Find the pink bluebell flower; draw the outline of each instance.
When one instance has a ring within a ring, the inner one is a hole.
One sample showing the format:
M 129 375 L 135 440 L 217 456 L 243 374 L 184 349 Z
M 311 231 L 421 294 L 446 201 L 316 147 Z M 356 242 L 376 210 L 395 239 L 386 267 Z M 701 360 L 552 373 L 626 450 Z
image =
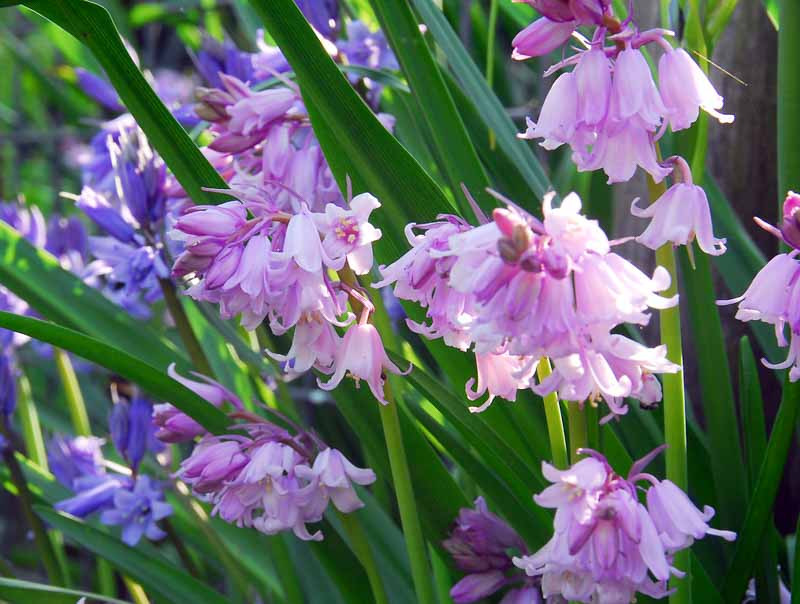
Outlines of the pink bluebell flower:
M 709 507 L 702 515 L 681 490 L 667 481 L 662 482 L 642 471 L 658 450 L 634 464 L 627 480 L 616 474 L 602 455 L 590 450 L 581 450 L 587 457 L 565 470 L 558 470 L 543 462 L 543 474 L 553 484 L 533 498 L 538 505 L 556 509 L 553 538 L 535 554 L 514 558 L 514 563 L 532 576 L 541 577 L 544 598 L 562 597 L 567 600 L 582 602 L 631 602 L 638 592 L 658 599 L 668 595 L 667 581 L 671 575 L 682 577 L 683 573 L 672 565 L 675 552 L 688 547 L 693 539 L 713 534 L 729 540 L 736 537 L 732 532 L 711 530 L 705 522 L 714 514 Z M 646 506 L 638 501 L 636 483 L 643 480 L 652 484 Z

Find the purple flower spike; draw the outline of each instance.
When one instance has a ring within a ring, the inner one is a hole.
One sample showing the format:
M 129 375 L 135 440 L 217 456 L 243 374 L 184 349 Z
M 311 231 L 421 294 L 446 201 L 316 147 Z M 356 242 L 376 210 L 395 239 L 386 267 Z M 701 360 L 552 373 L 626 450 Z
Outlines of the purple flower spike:
M 155 432 L 155 426 L 153 422 L 153 406 L 151 402 L 140 396 L 135 396 L 130 403 L 122 402 L 115 404 L 109 418 L 110 431 L 113 444 L 129 464 L 135 470 L 148 450 L 160 450 L 162 444 L 154 438 Z
M 120 210 L 112 205 L 107 197 L 85 185 L 76 204 L 88 217 L 107 233 L 119 241 L 125 243 L 134 242 L 135 234 L 135 227 L 121 215 Z
M 110 525 L 122 525 L 122 541 L 130 546 L 135 546 L 144 535 L 151 540 L 159 540 L 166 536 L 165 532 L 157 526 L 157 522 L 173 514 L 171 505 L 163 501 L 163 492 L 160 486 L 147 476 L 142 475 L 138 477 L 132 489 L 119 489 L 114 493 L 113 502 L 113 507 L 102 512 L 100 519 L 103 524 Z

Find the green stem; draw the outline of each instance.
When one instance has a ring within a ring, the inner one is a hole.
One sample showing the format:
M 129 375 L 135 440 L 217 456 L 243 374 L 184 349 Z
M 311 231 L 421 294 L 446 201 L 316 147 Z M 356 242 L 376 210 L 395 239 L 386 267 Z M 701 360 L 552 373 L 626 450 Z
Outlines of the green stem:
M 560 469 L 566 469 L 569 463 L 568 458 L 567 447 L 563 422 L 557 393 L 553 392 L 543 397 L 546 420 L 553 464 Z M 537 367 L 537 375 L 540 383 L 550 376 L 552 370 L 549 359 L 542 358 Z
M 206 376 L 214 378 L 214 374 L 209 362 L 182 306 L 173 283 L 166 279 L 159 279 L 166 305 L 196 370 Z
M 96 571 L 96 588 L 98 593 L 105 596 L 114 597 L 116 594 L 116 589 L 114 577 L 114 572 L 113 568 L 109 562 L 102 558 L 97 558 L 95 567 Z
M 685 399 L 683 373 L 682 368 L 675 373 L 667 373 L 662 376 L 663 386 L 664 430 L 666 445 L 666 477 L 684 491 L 688 491 L 687 443 Z M 660 311 L 660 325 L 661 341 L 667 348 L 667 358 L 674 363 L 683 367 L 680 308 L 676 306 Z M 691 602 L 691 578 L 689 549 L 676 553 L 674 566 L 687 573 L 684 579 L 671 578 L 669 585 L 676 590 L 670 597 L 670 604 L 687 604 Z M 656 251 L 656 263 L 668 271 L 671 278 L 671 285 L 662 295 L 669 298 L 678 292 L 678 280 L 675 250 L 669 242 Z M 648 176 L 648 186 L 652 203 L 666 191 L 665 183 L 655 184 Z
M 566 401 L 567 408 L 570 452 L 571 464 L 575 463 L 581 458 L 577 450 L 588 446 L 588 436 L 586 412 L 577 401 Z
M 488 22 L 486 62 L 486 78 L 488 86 L 491 90 L 494 81 L 496 34 L 499 6 L 499 0 L 491 0 Z M 491 150 L 495 150 L 496 140 L 496 136 L 493 130 L 489 129 L 489 145 Z
M 347 514 L 339 512 L 338 515 L 347 534 L 353 551 L 366 572 L 375 604 L 388 604 L 388 599 L 366 533 L 362 524 L 355 513 Z
M 12 482 L 16 488 L 18 498 L 23 515 L 33 532 L 34 540 L 50 583 L 54 585 L 61 585 L 63 582 L 58 563 L 53 551 L 51 542 L 41 520 L 33 511 L 33 500 L 23 473 L 17 460 L 12 446 L 13 438 L 4 420 L 0 419 L 0 434 L 6 440 L 6 444 L 2 449 L 2 456 L 10 474 Z
M 129 577 L 127 576 L 123 576 L 123 581 L 129 593 L 129 595 L 134 604 L 151 604 L 142 586 Z
M 797 58 L 800 51 L 800 3 L 795 0 L 780 0 L 780 24 L 778 44 L 778 91 L 777 95 L 778 107 L 778 150 L 779 204 L 782 204 L 784 197 L 788 191 L 800 189 L 800 147 L 797 143 L 797 138 L 800 133 L 800 71 L 797 65 Z M 782 220 L 782 205 L 778 207 L 778 221 Z
M 90 424 L 87 411 L 78 380 L 69 356 L 67 352 L 58 348 L 54 348 L 54 355 L 57 368 L 64 390 L 68 408 L 73 428 L 76 434 L 82 436 L 89 436 L 91 432 Z
M 17 383 L 18 389 L 17 412 L 20 420 L 27 457 L 45 471 L 49 470 L 43 436 L 37 410 L 32 398 L 31 387 L 27 377 L 23 374 L 18 379 Z
M 403 530 L 409 557 L 418 604 L 431 604 L 435 602 L 427 559 L 426 549 L 417 509 L 401 432 L 397 403 L 394 399 L 388 383 L 384 393 L 389 404 L 380 405 L 380 413 Z

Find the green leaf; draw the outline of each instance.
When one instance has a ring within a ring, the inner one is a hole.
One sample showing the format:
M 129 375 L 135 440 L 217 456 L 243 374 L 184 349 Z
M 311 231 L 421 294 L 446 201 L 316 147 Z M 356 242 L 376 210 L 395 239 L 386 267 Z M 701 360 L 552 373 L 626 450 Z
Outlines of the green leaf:
M 130 57 L 108 12 L 97 4 L 84 0 L 62 0 L 58 2 L 47 0 L 26 0 L 24 5 L 52 21 L 80 40 L 89 48 L 104 70 L 126 107 L 132 114 L 152 145 L 157 150 L 188 194 L 197 203 L 220 203 L 221 197 L 204 192 L 202 187 L 227 188 L 226 183 L 205 158 L 149 85 Z
M 122 543 L 118 540 L 66 514 L 57 512 L 47 507 L 38 505 L 34 509 L 42 519 L 54 528 L 59 530 L 85 548 L 106 559 L 122 571 L 140 583 L 149 592 L 175 604 L 184 604 L 188 602 L 199 604 L 225 604 L 227 599 L 192 577 L 159 559 Z
M 457 108 L 426 42 L 407 0 L 372 0 L 372 5 L 408 81 L 435 150 L 435 154 L 464 215 L 470 215 L 469 207 L 460 191 L 462 181 L 475 196 L 489 204 L 485 189 L 489 183 L 483 168 Z
M 745 336 L 740 339 L 739 352 L 739 392 L 745 450 L 749 497 L 754 489 L 767 446 L 767 434 L 763 401 L 756 363 L 748 338 Z M 766 601 L 778 601 L 778 567 L 774 526 L 771 521 L 764 537 L 755 574 L 756 592 Z
M 682 301 L 688 305 L 688 315 L 695 347 L 695 357 L 699 371 L 702 405 L 709 437 L 712 475 L 714 482 L 719 519 L 722 525 L 737 530 L 741 525 L 746 495 L 746 477 L 729 363 L 718 308 L 716 304 L 709 258 L 693 243 L 695 268 L 692 268 L 687 252 L 680 255 L 683 281 L 686 293 Z
M 57 323 L 113 343 L 133 355 L 165 368 L 173 361 L 184 367 L 188 364 L 183 355 L 173 344 L 150 328 L 133 319 L 127 312 L 107 299 L 96 290 L 88 286 L 77 277 L 61 267 L 57 259 L 47 252 L 33 246 L 15 230 L 0 220 L 0 282 L 44 317 Z
M 129 604 L 128 602 L 89 592 L 67 589 L 55 586 L 4 577 L 0 577 L 0 598 L 10 602 L 18 602 L 28 604 L 74 604 L 79 598 L 86 598 L 90 601 L 102 602 L 110 604 Z
M 516 137 L 518 130 L 499 100 L 463 46 L 443 14 L 434 4 L 432 0 L 413 0 L 416 8 L 442 50 L 465 94 L 474 104 L 489 130 L 495 133 L 498 147 L 511 159 L 537 199 L 542 197 L 549 189 L 550 185 L 542 167 L 528 145 Z M 521 204 L 525 205 L 526 199 L 516 199 Z
M 401 229 L 412 215 L 419 222 L 433 221 L 438 213 L 454 211 L 442 191 L 416 161 L 381 124 L 324 50 L 320 42 L 292 0 L 253 0 L 251 3 L 294 70 L 316 134 L 337 181 L 343 191 L 347 175 L 353 178 L 354 192 L 369 191 L 381 201 L 383 208 L 375 213 L 376 223 L 383 230 L 383 236 L 375 247 L 379 261 L 390 261 L 408 246 Z
M 225 414 L 190 390 L 164 373 L 164 369 L 157 369 L 124 351 L 73 330 L 35 319 L 0 311 L 0 327 L 21 333 L 69 351 L 110 370 L 137 384 L 157 399 L 168 401 L 189 415 L 211 432 L 216 433 L 223 432 L 228 424 Z
M 724 602 L 741 602 L 754 566 L 758 559 L 758 551 L 772 515 L 773 507 L 793 436 L 800 406 L 800 383 L 791 383 L 787 380 L 784 387 L 782 400 L 770 436 L 751 500 L 748 506 L 743 528 L 738 537 L 734 557 L 726 575 L 722 593 Z

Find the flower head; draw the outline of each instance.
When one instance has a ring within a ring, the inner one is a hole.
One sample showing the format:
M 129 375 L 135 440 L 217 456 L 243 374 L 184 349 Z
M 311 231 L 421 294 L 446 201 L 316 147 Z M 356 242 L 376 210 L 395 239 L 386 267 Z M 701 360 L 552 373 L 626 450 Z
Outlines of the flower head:
M 319 387 L 325 390 L 331 390 L 337 386 L 348 372 L 356 381 L 357 386 L 362 379 L 366 381 L 373 395 L 383 404 L 387 404 L 384 394 L 385 370 L 399 375 L 406 373 L 399 369 L 388 357 L 377 329 L 369 323 L 353 324 L 349 327 L 334 358 L 334 373 L 328 382 L 318 381 Z
M 641 471 L 659 450 L 636 462 L 628 479 L 615 474 L 605 458 L 595 451 L 581 450 L 588 456 L 563 472 L 543 463 L 544 476 L 554 484 L 533 498 L 537 504 L 555 508 L 554 535 L 546 545 L 533 555 L 514 558 L 514 564 L 525 570 L 528 575 L 541 577 L 544 598 L 556 596 L 582 602 L 630 602 L 638 591 L 657 599 L 667 596 L 667 581 L 671 575 L 683 576 L 672 564 L 674 553 L 692 544 L 688 536 L 700 538 L 706 534 L 716 534 L 728 539 L 735 537 L 731 532 L 710 530 L 706 523 L 713 511 L 701 515 L 682 491 L 667 481 L 662 482 Z M 642 479 L 654 484 L 648 493 L 647 508 L 639 502 L 635 484 Z M 663 510 L 668 505 L 675 515 Z
M 100 517 L 102 523 L 108 525 L 122 525 L 121 537 L 123 542 L 130 546 L 136 545 L 144 536 L 151 540 L 158 540 L 167 535 L 156 523 L 172 514 L 172 506 L 163 500 L 163 489 L 146 475 L 140 475 L 131 489 L 119 488 L 114 493 L 112 507 L 103 511 Z
M 99 476 L 105 473 L 101 448 L 104 441 L 99 438 L 91 436 L 79 436 L 72 438 L 56 436 L 47 445 L 47 457 L 51 472 L 62 485 L 72 489 L 77 480 L 85 476 Z

